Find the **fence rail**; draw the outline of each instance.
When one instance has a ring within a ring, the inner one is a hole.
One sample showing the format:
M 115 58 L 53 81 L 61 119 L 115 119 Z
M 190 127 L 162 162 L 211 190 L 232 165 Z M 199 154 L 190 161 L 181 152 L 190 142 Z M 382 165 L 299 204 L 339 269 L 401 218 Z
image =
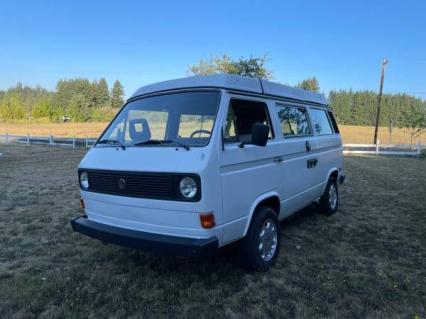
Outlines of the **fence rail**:
M 414 148 L 408 144 L 378 144 L 343 144 L 343 154 L 359 154 L 382 155 L 407 156 L 418 156 L 422 153 L 422 149 L 426 149 L 426 145 L 421 145 L 419 142 Z
M 7 144 L 41 145 L 53 147 L 85 148 L 91 148 L 97 139 L 95 138 L 79 138 L 69 137 L 71 138 L 48 136 L 34 136 L 27 134 L 26 136 L 5 134 L 6 135 L 0 135 L 0 143 Z M 343 154 L 360 154 L 383 155 L 408 156 L 417 156 L 421 154 L 422 149 L 426 149 L 426 145 L 417 144 L 414 149 L 408 144 L 376 144 L 343 144 Z
M 36 145 L 43 145 L 53 147 L 58 147 L 81 148 L 88 148 L 92 147 L 96 140 L 96 138 L 76 138 L 72 137 L 68 138 L 64 137 L 44 136 L 35 136 L 28 134 L 26 136 L 5 134 L 6 135 L 0 135 L 0 143 L 7 144 L 13 144 Z

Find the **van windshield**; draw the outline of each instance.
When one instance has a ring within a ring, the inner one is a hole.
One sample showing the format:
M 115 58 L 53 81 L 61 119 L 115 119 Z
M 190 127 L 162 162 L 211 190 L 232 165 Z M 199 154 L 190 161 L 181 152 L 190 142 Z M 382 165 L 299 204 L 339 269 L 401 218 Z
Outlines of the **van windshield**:
M 143 98 L 129 103 L 123 108 L 98 141 L 97 146 L 100 147 L 121 145 L 122 146 L 182 146 L 186 148 L 190 146 L 204 146 L 208 144 L 211 136 L 217 112 L 220 96 L 218 91 L 201 91 L 197 92 L 186 92 L 161 95 Z

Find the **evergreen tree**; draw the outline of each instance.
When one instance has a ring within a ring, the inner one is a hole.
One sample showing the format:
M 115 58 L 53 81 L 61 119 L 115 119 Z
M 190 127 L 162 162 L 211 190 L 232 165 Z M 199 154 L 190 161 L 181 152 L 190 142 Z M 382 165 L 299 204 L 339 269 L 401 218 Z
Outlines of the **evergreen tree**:
M 74 79 L 66 80 L 60 80 L 57 85 L 56 91 L 53 102 L 55 111 L 54 110 L 54 114 L 58 120 L 65 116 L 71 116 L 71 113 L 75 115 L 81 113 L 75 111 L 76 100 L 78 100 L 78 105 L 88 109 L 95 108 L 96 104 L 96 96 L 93 84 L 88 81 L 90 80 L 79 78 Z M 85 109 L 82 113 L 88 113 Z M 72 122 L 76 119 L 71 118 Z M 78 95 L 78 99 L 74 98 Z
M 111 105 L 113 108 L 117 108 L 121 107 L 124 103 L 124 92 L 123 87 L 119 81 L 117 80 L 116 80 L 111 91 Z
M 94 102 L 94 106 L 99 108 L 107 106 L 110 100 L 110 95 L 108 86 L 106 80 L 102 77 L 99 82 L 95 82 L 94 84 L 94 88 L 95 92 L 94 93 L 95 100 Z

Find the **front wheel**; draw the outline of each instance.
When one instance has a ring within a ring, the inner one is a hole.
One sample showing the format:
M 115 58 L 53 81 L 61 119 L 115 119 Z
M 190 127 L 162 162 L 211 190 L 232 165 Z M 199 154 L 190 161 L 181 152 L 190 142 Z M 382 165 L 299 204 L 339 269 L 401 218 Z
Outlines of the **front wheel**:
M 279 253 L 281 237 L 279 221 L 276 213 L 272 208 L 266 207 L 261 207 L 256 211 L 246 236 L 242 241 L 241 251 L 241 255 L 244 266 L 250 269 L 265 271 L 275 264 Z
M 319 204 L 320 211 L 326 215 L 331 215 L 337 212 L 338 204 L 338 191 L 337 184 L 336 180 L 332 177 L 329 178 L 325 191 L 324 192 L 324 193 L 320 199 L 320 206 Z

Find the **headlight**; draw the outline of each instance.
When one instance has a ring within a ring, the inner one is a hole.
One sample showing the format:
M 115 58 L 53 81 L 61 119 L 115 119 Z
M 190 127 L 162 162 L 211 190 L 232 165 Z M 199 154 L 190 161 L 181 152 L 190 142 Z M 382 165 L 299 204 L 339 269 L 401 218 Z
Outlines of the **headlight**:
M 84 172 L 81 172 L 79 177 L 80 179 L 80 184 L 83 189 L 87 190 L 89 187 L 89 183 L 88 176 L 87 172 L 83 171 Z
M 192 199 L 197 193 L 198 189 L 197 190 L 197 185 L 194 179 L 190 177 L 185 177 L 180 181 L 179 186 L 179 188 L 182 195 L 183 196 L 188 199 Z

